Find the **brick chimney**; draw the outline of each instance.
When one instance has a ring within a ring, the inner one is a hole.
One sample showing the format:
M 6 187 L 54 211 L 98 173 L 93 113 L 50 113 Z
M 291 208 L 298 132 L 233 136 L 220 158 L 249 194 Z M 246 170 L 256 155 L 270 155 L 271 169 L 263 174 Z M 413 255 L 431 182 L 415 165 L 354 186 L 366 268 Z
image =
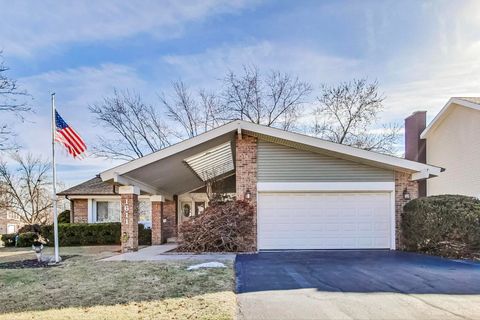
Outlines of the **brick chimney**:
M 410 116 L 405 119 L 405 157 L 406 159 L 423 163 L 426 163 L 426 140 L 420 138 L 421 133 L 423 132 L 426 127 L 426 111 L 417 111 Z M 426 181 L 419 181 L 419 196 L 426 196 Z

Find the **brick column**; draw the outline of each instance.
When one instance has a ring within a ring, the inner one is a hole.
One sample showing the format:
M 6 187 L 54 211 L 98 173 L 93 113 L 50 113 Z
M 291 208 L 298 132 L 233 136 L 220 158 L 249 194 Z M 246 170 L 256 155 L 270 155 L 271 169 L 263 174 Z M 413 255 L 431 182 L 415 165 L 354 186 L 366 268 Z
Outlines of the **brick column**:
M 165 200 L 162 207 L 161 221 L 161 230 L 162 242 L 167 242 L 168 239 L 177 237 L 177 228 L 176 205 L 176 201 Z
M 139 219 L 138 204 L 138 196 L 140 193 L 138 187 L 130 186 L 122 186 L 118 189 L 121 196 L 121 238 L 122 252 L 129 252 L 138 250 L 138 223 Z
M 152 224 L 152 245 L 158 245 L 162 244 L 162 231 L 161 233 L 162 225 L 162 208 L 164 199 L 163 196 L 157 195 L 153 195 L 155 196 L 151 196 L 151 210 L 152 210 L 151 214 Z
M 255 215 L 254 222 L 252 226 L 253 230 L 252 249 L 256 251 L 257 243 L 257 233 L 256 235 L 257 227 L 257 138 L 251 136 L 243 135 L 241 137 L 237 134 L 236 143 L 236 157 L 235 161 L 236 167 L 236 199 L 248 201 L 254 208 Z M 248 189 L 251 196 L 250 200 L 246 199 L 245 195 Z
M 405 200 L 403 195 L 405 188 L 409 194 L 411 199 L 418 198 L 419 194 L 418 181 L 410 181 L 410 174 L 401 172 L 395 172 L 395 217 L 396 223 L 395 227 L 396 231 L 396 249 L 403 249 L 402 242 L 402 238 L 401 221 L 403 209 L 404 205 L 410 200 Z

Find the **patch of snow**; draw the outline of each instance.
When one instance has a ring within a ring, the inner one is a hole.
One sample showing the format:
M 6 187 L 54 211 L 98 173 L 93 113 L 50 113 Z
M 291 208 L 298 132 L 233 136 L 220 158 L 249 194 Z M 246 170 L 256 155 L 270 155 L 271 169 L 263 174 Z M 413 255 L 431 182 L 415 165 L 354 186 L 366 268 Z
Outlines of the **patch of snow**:
M 201 269 L 202 268 L 223 268 L 227 267 L 222 263 L 218 262 L 206 262 L 208 263 L 203 263 L 195 265 L 189 266 L 187 269 L 188 271 Z

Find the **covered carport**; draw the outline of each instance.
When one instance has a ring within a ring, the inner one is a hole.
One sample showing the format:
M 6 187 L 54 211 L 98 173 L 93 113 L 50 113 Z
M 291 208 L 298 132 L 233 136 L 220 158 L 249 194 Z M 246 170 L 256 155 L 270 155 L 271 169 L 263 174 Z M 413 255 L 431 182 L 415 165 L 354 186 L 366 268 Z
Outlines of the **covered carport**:
M 138 231 L 135 227 L 138 223 L 138 195 L 150 195 L 152 212 L 152 244 L 161 244 L 167 238 L 177 236 L 178 215 L 177 198 L 180 194 L 201 188 L 205 188 L 207 193 L 211 190 L 211 182 L 224 177 L 231 177 L 235 172 L 235 140 L 237 131 L 228 129 L 222 134 L 218 134 L 214 137 L 208 132 L 189 140 L 184 141 L 154 153 L 111 169 L 100 174 L 103 181 L 119 185 L 119 193 L 121 197 L 122 249 L 125 252 L 138 250 Z

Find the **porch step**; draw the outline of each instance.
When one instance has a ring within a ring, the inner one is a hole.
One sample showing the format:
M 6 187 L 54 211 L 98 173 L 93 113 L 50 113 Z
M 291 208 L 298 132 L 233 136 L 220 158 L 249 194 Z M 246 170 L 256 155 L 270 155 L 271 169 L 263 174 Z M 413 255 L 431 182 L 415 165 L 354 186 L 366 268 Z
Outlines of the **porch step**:
M 167 238 L 167 243 L 176 243 L 177 241 L 177 237 L 170 237 L 172 238 Z

